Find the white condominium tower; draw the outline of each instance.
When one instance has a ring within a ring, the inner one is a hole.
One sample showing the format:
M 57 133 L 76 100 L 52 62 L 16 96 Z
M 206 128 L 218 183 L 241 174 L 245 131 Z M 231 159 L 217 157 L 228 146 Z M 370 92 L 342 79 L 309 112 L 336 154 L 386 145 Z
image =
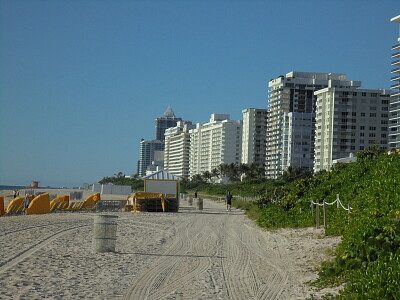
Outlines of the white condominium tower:
M 314 113 L 296 112 L 284 112 L 282 124 L 282 156 L 280 169 L 285 170 L 290 166 L 294 167 L 295 166 L 307 169 L 313 169 L 313 160 L 312 151 L 314 140 L 314 121 L 313 123 Z
M 266 109 L 249 108 L 242 111 L 243 115 L 242 145 L 242 152 L 241 163 L 244 163 L 250 165 L 254 163 L 259 165 L 265 167 L 265 147 L 267 127 L 267 118 L 268 110 Z
M 291 72 L 284 76 L 282 75 L 275 79 L 272 79 L 269 83 L 268 118 L 268 122 L 266 146 L 266 177 L 277 178 L 290 166 L 295 167 L 309 168 L 313 166 L 314 146 L 315 99 L 314 92 L 328 86 L 328 81 L 332 79 L 332 85 L 340 87 L 351 87 L 360 86 L 359 82 L 346 81 L 346 74 L 317 73 L 305 72 Z
M 331 83 L 328 87 L 315 92 L 317 97 L 316 120 L 315 151 L 314 172 L 331 169 L 332 160 L 349 157 L 351 153 L 356 153 L 375 145 L 383 149 L 388 148 L 388 118 L 390 95 L 384 90 L 355 89 L 332 87 Z
M 177 126 L 169 128 L 165 130 L 165 141 L 164 164 L 164 169 L 170 173 L 174 175 L 179 176 L 183 178 L 189 178 L 189 166 L 190 144 L 190 137 L 189 130 L 196 127 L 189 121 L 178 121 Z
M 390 110 L 390 115 L 389 113 L 390 120 L 389 129 L 390 127 L 389 136 L 389 148 L 400 148 L 400 31 L 397 40 L 397 44 L 391 47 L 394 52 L 391 57 L 395 60 L 391 63 L 394 69 L 391 70 L 392 75 L 391 79 L 392 83 L 391 88 L 396 91 L 391 95 Z M 391 21 L 396 23 L 400 23 L 400 20 L 400 15 L 399 15 L 391 19 Z M 399 25 L 400 30 L 400 24 Z
M 230 120 L 230 114 L 212 114 L 209 123 L 202 124 L 198 123 L 195 129 L 189 130 L 191 140 L 190 153 L 190 178 L 197 174 L 201 174 L 206 171 L 210 172 L 221 164 L 240 163 L 241 156 L 242 134 L 242 120 Z

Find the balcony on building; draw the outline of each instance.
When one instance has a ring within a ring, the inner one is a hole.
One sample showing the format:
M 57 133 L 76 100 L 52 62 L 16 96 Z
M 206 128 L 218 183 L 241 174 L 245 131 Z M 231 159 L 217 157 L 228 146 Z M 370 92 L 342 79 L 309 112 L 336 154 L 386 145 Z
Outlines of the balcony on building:
M 400 57 L 400 52 L 397 52 L 393 53 L 391 57 L 394 58 Z
M 395 75 L 397 76 L 391 77 L 391 81 L 400 81 L 400 75 Z
M 398 82 L 396 83 L 392 85 L 391 84 L 391 89 L 400 89 L 400 82 Z
M 394 50 L 400 50 L 400 42 L 399 44 L 393 45 L 391 49 Z
M 394 66 L 400 65 L 400 60 L 396 60 L 392 62 L 391 65 Z
M 392 73 L 400 73 L 400 68 L 394 68 L 396 69 L 392 69 L 391 72 Z

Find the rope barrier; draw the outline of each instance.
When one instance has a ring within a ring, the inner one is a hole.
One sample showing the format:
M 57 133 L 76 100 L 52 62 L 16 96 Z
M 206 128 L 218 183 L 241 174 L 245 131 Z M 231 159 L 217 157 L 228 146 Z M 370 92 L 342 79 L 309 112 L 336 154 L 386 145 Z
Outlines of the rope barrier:
M 353 209 L 349 204 L 349 207 L 347 208 L 345 207 L 340 200 L 339 195 L 336 200 L 330 203 L 326 202 L 325 203 L 327 205 L 332 205 L 336 203 L 338 203 L 344 210 L 349 211 Z M 324 202 L 323 203 L 319 203 L 315 202 L 312 200 L 311 199 L 311 204 L 313 205 L 317 205 L 321 207 L 324 206 Z

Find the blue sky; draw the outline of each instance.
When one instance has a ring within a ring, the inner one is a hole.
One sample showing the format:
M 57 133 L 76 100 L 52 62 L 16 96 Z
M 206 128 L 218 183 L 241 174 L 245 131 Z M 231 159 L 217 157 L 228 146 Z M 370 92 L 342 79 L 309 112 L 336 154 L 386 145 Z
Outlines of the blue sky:
M 242 109 L 251 107 L 265 108 L 267 103 L 268 80 L 292 71 L 346 73 L 349 80 L 361 80 L 364 88 L 389 88 L 391 46 L 395 44 L 400 29 L 389 19 L 400 14 L 399 0 L 365 1 L 348 0 L 314 1 L 289 0 L 285 1 L 190 1 L 101 1 L 59 1 L 55 0 L 19 1 L 0 1 L 0 184 L 27 185 L 33 180 L 39 180 L 42 186 L 78 186 L 85 182 L 91 183 L 121 171 L 126 174 L 136 174 L 140 138 L 151 139 L 155 137 L 154 121 L 170 104 L 176 115 L 196 123 L 208 122 L 211 113 L 230 113 L 232 119 L 242 119 Z

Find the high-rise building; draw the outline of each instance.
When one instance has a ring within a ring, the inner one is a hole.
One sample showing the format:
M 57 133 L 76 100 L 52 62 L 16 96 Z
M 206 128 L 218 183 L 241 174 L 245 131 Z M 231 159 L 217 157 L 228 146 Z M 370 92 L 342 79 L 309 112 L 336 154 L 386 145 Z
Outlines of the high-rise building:
M 280 170 L 286 170 L 289 166 L 298 167 L 305 169 L 313 169 L 313 155 L 312 150 L 314 143 L 314 121 L 313 123 L 314 113 L 298 112 L 284 112 L 282 124 L 282 156 Z
M 267 122 L 268 110 L 266 109 L 249 108 L 242 111 L 243 115 L 242 143 L 242 150 L 241 163 L 244 163 L 250 165 L 254 163 L 259 165 L 265 167 L 265 156 L 266 144 Z
M 201 124 L 200 123 L 196 124 L 196 128 L 189 130 L 191 140 L 190 153 L 190 178 L 197 174 L 201 174 L 207 171 L 210 172 L 222 164 L 229 164 L 231 163 L 240 164 L 241 160 L 242 132 L 242 120 L 230 120 L 230 114 L 212 114 L 209 123 Z
M 165 131 L 165 141 L 164 164 L 164 169 L 170 173 L 174 175 L 179 176 L 183 178 L 189 178 L 189 168 L 190 146 L 190 137 L 189 130 L 197 127 L 189 121 L 178 121 L 177 126 L 169 128 Z
M 388 148 L 388 118 L 390 95 L 386 90 L 377 90 L 333 87 L 330 83 L 329 88 L 325 88 L 315 92 L 317 98 L 316 107 L 316 124 L 315 147 L 314 172 L 322 170 L 329 170 L 332 166 L 333 160 L 349 157 L 351 154 L 359 152 L 372 146 L 377 146 L 383 149 Z
M 164 141 L 165 139 L 165 135 L 164 137 L 165 130 L 171 127 L 175 127 L 178 121 L 182 121 L 182 119 L 178 117 L 176 117 L 171 107 L 169 105 L 166 111 L 165 111 L 163 116 L 161 117 L 156 118 L 155 122 L 156 134 L 156 140 L 159 140 Z
M 157 153 L 157 151 L 164 151 L 164 142 L 159 140 L 153 140 L 147 141 L 143 139 L 142 139 L 140 143 L 140 158 L 138 164 L 138 175 L 141 176 L 146 176 L 146 170 L 148 166 L 152 165 L 152 164 L 155 159 L 155 153 Z
M 397 39 L 397 44 L 391 47 L 393 51 L 396 51 L 392 54 L 392 58 L 395 58 L 391 65 L 395 68 L 391 70 L 392 75 L 391 80 L 393 83 L 390 87 L 395 91 L 391 96 L 389 118 L 390 116 L 389 133 L 389 147 L 393 149 L 396 148 L 400 148 L 400 30 L 399 31 L 399 35 Z M 396 23 L 400 23 L 400 15 L 399 15 L 391 19 L 391 21 Z M 398 28 L 400 29 L 400 24 Z
M 339 87 L 356 87 L 360 85 L 360 82 L 347 81 L 345 74 L 320 73 L 300 72 L 291 72 L 284 76 L 282 75 L 275 79 L 272 79 L 269 83 L 268 120 L 266 147 L 266 176 L 272 178 L 276 178 L 281 175 L 290 166 L 294 167 L 297 166 L 305 168 L 313 165 L 314 147 L 314 139 L 315 107 L 316 96 L 314 96 L 314 92 L 328 86 L 328 81 L 331 80 L 332 84 Z M 301 151 L 293 155 L 294 147 Z M 310 135 L 310 128 L 312 131 Z

